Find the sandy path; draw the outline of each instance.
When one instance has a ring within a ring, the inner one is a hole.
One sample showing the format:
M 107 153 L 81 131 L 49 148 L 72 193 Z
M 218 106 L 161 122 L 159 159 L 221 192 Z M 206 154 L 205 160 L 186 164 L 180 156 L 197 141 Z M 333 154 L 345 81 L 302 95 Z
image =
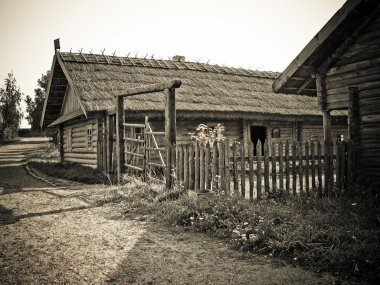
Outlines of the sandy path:
M 22 148 L 22 143 L 16 147 L 0 148 L 0 154 L 3 158 L 0 165 L 0 284 L 332 284 L 334 278 L 326 274 L 321 275 L 275 262 L 268 258 L 256 257 L 245 259 L 243 254 L 228 249 L 225 244 L 205 236 L 181 230 L 163 228 L 154 223 L 138 220 L 122 220 L 111 217 L 118 211 L 117 205 L 96 207 L 93 202 L 108 189 L 96 186 L 52 188 L 26 174 L 20 166 L 21 162 L 12 163 L 6 159 L 7 151 Z M 24 155 L 22 150 L 17 157 L 22 161 Z

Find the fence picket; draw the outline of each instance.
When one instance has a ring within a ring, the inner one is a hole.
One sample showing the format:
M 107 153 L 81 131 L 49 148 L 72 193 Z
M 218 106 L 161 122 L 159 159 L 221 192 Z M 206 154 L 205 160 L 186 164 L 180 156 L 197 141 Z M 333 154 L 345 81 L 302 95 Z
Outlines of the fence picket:
M 336 188 L 339 189 L 340 189 L 341 185 L 341 174 L 342 176 L 341 167 L 342 157 L 341 159 L 342 151 L 342 144 L 338 142 L 337 144 L 336 161 Z
M 211 185 L 212 191 L 217 191 L 217 181 L 218 157 L 218 152 L 216 139 L 213 144 L 212 153 L 212 170 L 211 181 Z
M 233 141 L 232 149 L 233 153 L 233 178 L 234 190 L 234 194 L 238 195 L 238 171 L 237 154 L 237 142 L 235 141 Z
M 341 158 L 341 183 L 340 181 L 341 189 L 339 190 L 343 191 L 343 188 L 345 184 L 345 182 L 347 175 L 347 155 L 346 157 L 347 144 L 344 140 L 342 143 Z
M 303 145 L 301 141 L 300 141 L 298 145 L 298 151 L 299 163 L 298 167 L 299 171 L 299 175 L 300 195 L 302 195 L 304 194 L 303 183 Z
M 272 154 L 271 152 L 272 162 L 272 193 L 274 193 L 274 195 L 277 191 L 277 178 L 276 169 L 277 165 L 276 160 L 276 144 L 274 143 L 273 142 L 271 146 Z
M 197 142 L 195 145 L 195 157 L 194 174 L 194 178 L 195 176 L 194 183 L 194 191 L 199 191 L 199 179 L 200 181 L 199 172 L 200 163 L 199 160 L 199 146 Z
M 305 143 L 305 185 L 306 195 L 308 196 L 310 195 L 309 176 L 309 162 L 310 164 L 309 155 L 309 144 L 307 140 Z
M 268 143 L 269 142 L 265 141 L 264 146 L 264 187 L 267 195 L 270 189 L 269 180 L 269 152 Z
M 225 145 L 225 191 L 228 193 L 230 193 L 230 179 L 231 181 L 230 172 L 230 145 L 229 140 L 226 140 Z
M 199 178 L 200 184 L 199 189 L 202 193 L 205 189 L 205 148 L 203 144 L 201 144 L 199 148 L 199 161 L 200 165 L 199 170 Z
M 319 196 L 322 196 L 322 170 L 321 153 L 321 145 L 319 141 L 318 140 L 317 147 L 317 155 L 318 165 L 317 169 L 318 175 L 318 192 Z
M 190 144 L 188 149 L 189 161 L 189 189 L 194 189 L 194 148 L 192 144 Z
M 184 189 L 186 192 L 189 188 L 189 154 L 188 145 L 185 145 L 183 148 L 183 159 L 184 165 L 183 163 L 184 169 Z
M 292 190 L 294 195 L 298 194 L 297 193 L 297 189 L 296 188 L 297 184 L 296 169 L 296 155 L 297 157 L 296 150 L 296 143 L 294 142 L 292 142 L 292 179 L 293 185 Z
M 254 176 L 253 157 L 253 146 L 252 142 L 248 142 L 248 153 L 249 177 L 249 196 L 250 200 L 253 200 L 254 184 Z
M 226 190 L 225 189 L 225 179 L 224 166 L 225 154 L 224 152 L 225 150 L 223 141 L 220 141 L 218 151 L 219 149 L 219 159 L 218 163 L 219 163 L 218 167 L 219 179 L 219 187 L 220 191 Z
M 210 188 L 210 157 L 211 147 L 210 143 L 207 143 L 205 150 L 205 189 L 209 190 Z
M 284 179 L 283 158 L 283 143 L 280 141 L 278 146 L 279 150 L 279 191 L 282 192 L 284 191 L 284 184 L 283 177 Z
M 311 161 L 311 167 L 312 185 L 312 192 L 316 193 L 316 189 L 315 168 L 315 162 L 316 164 L 315 155 L 315 144 L 312 140 L 310 143 Z
M 262 187 L 262 145 L 260 140 L 258 140 L 258 142 L 256 146 L 257 160 L 257 171 L 256 169 L 257 175 L 257 200 L 259 200 L 261 199 Z
M 241 159 L 240 163 L 241 175 L 241 193 L 242 197 L 245 197 L 245 150 L 244 141 L 241 141 L 240 146 L 240 155 Z
M 289 193 L 290 191 L 290 167 L 289 150 L 289 143 L 290 142 L 286 141 L 285 146 L 285 169 L 286 183 L 285 187 L 286 189 L 286 193 Z

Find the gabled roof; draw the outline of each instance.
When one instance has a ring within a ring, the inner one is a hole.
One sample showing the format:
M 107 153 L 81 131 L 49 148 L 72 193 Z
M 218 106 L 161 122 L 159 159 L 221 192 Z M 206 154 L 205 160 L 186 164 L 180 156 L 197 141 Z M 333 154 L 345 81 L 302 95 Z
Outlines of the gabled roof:
M 113 93 L 131 88 L 145 85 L 165 82 L 169 80 L 178 79 L 182 80 L 182 86 L 176 91 L 176 107 L 180 116 L 182 111 L 191 111 L 220 113 L 222 117 L 226 113 L 256 114 L 306 116 L 320 116 L 315 99 L 308 96 L 300 96 L 274 93 L 271 86 L 280 73 L 250 70 L 200 63 L 171 60 L 159 60 L 147 58 L 134 58 L 78 53 L 69 53 L 57 52 L 54 71 L 52 75 L 52 86 L 48 93 L 46 112 L 52 109 L 49 102 L 63 102 L 62 93 L 56 93 L 57 83 L 64 73 L 75 94 L 79 97 L 84 115 L 88 112 L 110 110 L 114 110 L 114 102 Z M 128 97 L 125 101 L 125 108 L 131 112 L 164 110 L 162 94 L 153 93 L 132 97 Z M 45 114 L 45 125 L 49 125 L 51 117 L 47 118 Z M 59 113 L 57 113 L 53 121 L 58 119 Z
M 379 11 L 380 4 L 380 0 L 348 0 L 333 16 L 313 38 L 289 65 L 285 70 L 274 82 L 273 86 L 274 92 L 310 95 L 316 96 L 316 89 L 314 77 L 315 73 L 324 72 L 338 59 L 339 55 L 343 53 L 357 35 Z

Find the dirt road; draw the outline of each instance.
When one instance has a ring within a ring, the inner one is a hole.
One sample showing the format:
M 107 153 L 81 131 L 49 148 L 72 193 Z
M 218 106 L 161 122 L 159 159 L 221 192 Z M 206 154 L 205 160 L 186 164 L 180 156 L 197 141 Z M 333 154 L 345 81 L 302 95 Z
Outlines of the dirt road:
M 228 249 L 225 244 L 200 234 L 165 228 L 141 219 L 131 220 L 121 220 L 113 217 L 118 210 L 116 205 L 97 207 L 94 201 L 106 191 L 105 187 L 89 186 L 52 187 L 28 175 L 23 166 L 26 154 L 33 149 L 41 146 L 39 140 L 23 140 L 16 144 L 0 147 L 0 284 L 333 284 L 335 278 L 326 274 L 318 274 L 282 264 L 265 257 L 257 257 L 245 258 L 243 254 Z

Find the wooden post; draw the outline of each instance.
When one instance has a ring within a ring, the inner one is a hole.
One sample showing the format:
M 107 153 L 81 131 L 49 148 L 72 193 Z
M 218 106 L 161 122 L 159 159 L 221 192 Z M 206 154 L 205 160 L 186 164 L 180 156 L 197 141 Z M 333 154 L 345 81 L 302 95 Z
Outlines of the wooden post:
M 261 167 L 262 159 L 262 145 L 260 140 L 259 139 L 256 146 L 257 160 L 257 200 L 261 200 L 262 184 L 262 165 Z
M 116 143 L 117 147 L 116 147 L 117 169 L 117 183 L 120 184 L 121 182 L 122 174 L 124 171 L 125 156 L 124 141 L 124 102 L 123 97 L 115 97 L 116 105 Z
M 245 197 L 245 148 L 244 141 L 241 141 L 240 147 L 241 163 L 241 194 L 244 199 Z
M 232 145 L 233 157 L 233 175 L 234 193 L 237 194 L 238 194 L 238 171 L 237 154 L 237 142 L 235 141 L 234 140 Z
M 145 126 L 143 132 L 144 143 L 143 146 L 144 150 L 143 165 L 143 177 L 144 181 L 146 181 L 148 172 L 147 169 L 148 152 L 147 147 L 148 149 L 148 144 L 149 136 L 146 134 L 148 130 L 148 116 L 145 116 L 144 124 Z
M 341 179 L 342 171 L 341 173 L 342 167 L 341 163 L 342 161 L 342 157 L 341 157 L 343 153 L 342 152 L 342 143 L 340 142 L 337 143 L 336 160 L 336 188 L 340 190 L 341 190 L 341 183 L 342 177 Z
M 270 189 L 269 180 L 269 152 L 268 141 L 266 140 L 264 144 L 264 186 L 266 194 L 268 194 Z
M 59 147 L 60 159 L 60 163 L 63 163 L 64 161 L 64 129 L 63 124 L 60 124 L 59 127 Z
M 318 140 L 317 149 L 317 157 L 318 165 L 317 169 L 318 175 L 318 192 L 319 196 L 322 196 L 322 171 L 321 154 L 321 145 L 319 141 Z
M 212 175 L 211 182 L 212 186 L 211 186 L 213 191 L 216 191 L 218 188 L 217 182 L 218 158 L 218 150 L 217 141 L 215 140 L 213 144 L 212 153 Z
M 354 87 L 349 87 L 349 94 L 348 117 L 348 125 L 349 139 L 351 142 L 351 147 L 350 152 L 351 156 L 350 158 L 351 162 L 349 171 L 351 175 L 350 177 L 352 182 L 355 179 L 359 157 L 357 154 L 360 153 L 360 142 L 359 121 L 360 117 L 359 106 L 359 93 L 358 88 Z
M 311 195 L 310 194 L 309 177 L 309 162 L 310 164 L 309 155 L 309 144 L 306 140 L 305 147 L 305 185 L 306 183 L 305 187 L 307 196 Z
M 253 156 L 253 144 L 250 140 L 248 143 L 248 156 L 249 174 L 249 197 L 251 201 L 253 200 L 254 186 L 254 181 Z
M 175 95 L 175 88 L 171 89 L 166 89 L 165 100 L 165 132 L 167 152 L 166 163 L 166 188 L 170 190 L 173 186 L 173 180 L 171 174 L 171 170 L 176 168 L 174 164 L 176 160 L 175 157 L 172 157 L 172 149 L 174 144 L 176 144 L 176 118 Z
M 189 189 L 194 189 L 194 183 L 194 149 L 192 143 L 190 146 L 189 144 L 189 150 L 188 148 L 189 156 Z
M 195 172 L 194 187 L 194 191 L 198 191 L 199 190 L 200 170 L 199 153 L 199 146 L 198 142 L 196 142 L 195 147 L 195 164 L 194 168 Z
M 225 190 L 225 174 L 224 170 L 225 158 L 225 153 L 224 142 L 222 141 L 221 140 L 218 144 L 218 151 L 219 157 L 218 165 L 219 183 L 219 190 L 221 191 Z
M 299 175 L 300 193 L 301 195 L 305 193 L 302 192 L 304 191 L 303 188 L 303 146 L 301 141 L 300 140 L 298 146 L 299 162 L 299 166 L 298 164 L 299 171 Z
M 189 152 L 188 145 L 186 145 L 182 148 L 184 148 L 184 154 L 183 158 L 184 168 L 184 189 L 186 192 L 189 188 Z
M 290 167 L 289 150 L 289 141 L 286 141 L 285 146 L 285 169 L 286 183 L 285 187 L 286 189 L 286 193 L 289 193 L 290 191 Z
M 272 144 L 271 150 L 272 149 L 271 153 L 272 163 L 272 193 L 276 193 L 277 191 L 277 179 L 276 164 L 277 166 L 276 157 L 276 145 L 274 141 Z
M 205 156 L 204 145 L 202 144 L 200 144 L 199 149 L 200 165 L 199 169 L 200 181 L 200 185 L 199 189 L 202 193 L 205 189 Z
M 297 152 L 296 143 L 297 142 L 293 141 L 292 146 L 292 179 L 293 185 L 292 190 L 294 195 L 298 194 L 297 193 L 297 177 L 296 166 L 297 168 L 296 162 Z
M 205 149 L 205 189 L 210 190 L 210 168 L 211 170 L 210 163 L 210 157 L 211 147 L 210 143 L 207 143 Z
M 316 162 L 315 157 L 315 142 L 311 141 L 310 143 L 311 159 L 311 164 L 312 182 L 312 191 L 314 192 L 316 191 L 316 187 L 315 170 L 315 166 Z
M 230 194 L 231 190 L 230 183 L 231 179 L 230 174 L 230 145 L 229 140 L 226 140 L 225 145 L 225 189 L 226 193 Z
M 282 192 L 284 191 L 284 187 L 283 178 L 284 178 L 283 173 L 283 144 L 280 140 L 279 145 L 279 188 L 280 192 Z

